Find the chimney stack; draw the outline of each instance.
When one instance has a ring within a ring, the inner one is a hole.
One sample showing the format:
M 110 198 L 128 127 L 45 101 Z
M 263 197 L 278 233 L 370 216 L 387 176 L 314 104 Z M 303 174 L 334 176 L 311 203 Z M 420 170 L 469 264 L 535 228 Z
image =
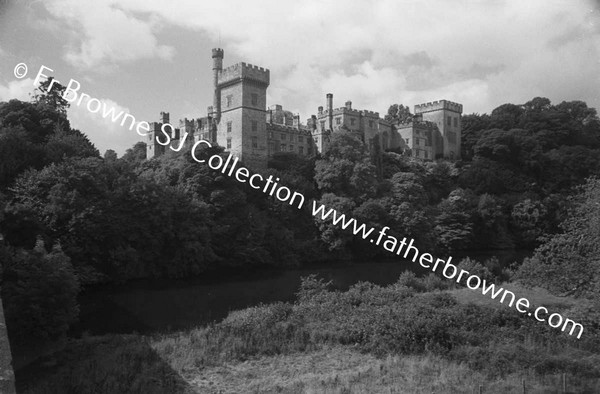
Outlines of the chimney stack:
M 329 130 L 333 130 L 333 94 L 329 92 L 326 96 L 327 100 L 328 121 L 328 128 Z
M 217 48 L 212 49 L 213 68 L 213 85 L 214 89 L 213 104 L 214 117 L 217 123 L 219 122 L 221 113 L 221 104 L 220 91 L 218 87 L 218 78 L 222 71 L 224 53 L 223 49 Z
M 351 110 L 352 108 L 352 102 L 350 101 L 346 101 L 345 105 L 346 109 Z

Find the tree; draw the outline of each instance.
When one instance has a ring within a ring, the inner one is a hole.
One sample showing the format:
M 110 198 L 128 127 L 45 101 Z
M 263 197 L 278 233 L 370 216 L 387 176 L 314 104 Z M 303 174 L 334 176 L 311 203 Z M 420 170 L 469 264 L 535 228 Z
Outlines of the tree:
M 494 109 L 491 114 L 490 123 L 490 128 L 496 128 L 505 130 L 509 130 L 518 127 L 521 121 L 521 118 L 525 112 L 522 106 L 508 103 L 500 106 Z
M 33 98 L 35 103 L 48 105 L 50 107 L 60 114 L 66 117 L 66 110 L 70 107 L 70 103 L 63 97 L 66 87 L 57 82 L 54 81 L 54 77 L 50 76 L 37 87 Z
M 131 162 L 138 163 L 146 159 L 147 155 L 147 145 L 144 141 L 140 141 L 135 144 L 132 148 L 127 149 L 125 153 L 122 157 L 122 161 L 123 160 Z
M 347 196 L 359 203 L 370 197 L 374 196 L 377 190 L 377 183 L 376 168 L 371 162 L 367 148 L 361 140 L 348 133 L 334 133 L 329 148 L 322 158 L 315 162 L 315 180 L 321 192 Z
M 387 115 L 384 117 L 387 121 L 395 123 L 405 123 L 411 121 L 413 116 L 410 111 L 410 108 L 401 104 L 394 104 L 389 107 Z
M 528 247 L 535 244 L 536 240 L 548 229 L 548 222 L 546 217 L 548 213 L 546 208 L 542 202 L 538 201 L 534 201 L 528 198 L 514 205 L 511 214 L 511 224 L 516 234 L 516 240 L 521 247 Z
M 78 130 L 74 129 L 65 130 L 61 129 L 57 129 L 54 134 L 49 137 L 45 146 L 46 160 L 49 163 L 55 163 L 70 157 L 78 157 L 82 158 L 87 157 L 99 157 L 99 152 L 96 147 L 92 144 L 86 136 Z
M 4 189 L 12 183 L 18 175 L 29 168 L 40 168 L 45 164 L 43 147 L 37 144 L 31 142 L 27 133 L 22 127 L 11 127 L 9 128 L 0 128 L 0 164 L 0 189 Z
M 79 309 L 77 302 L 77 296 L 79 292 L 79 283 L 69 259 L 62 251 L 60 247 L 55 245 L 50 252 L 46 251 L 41 240 L 33 250 L 16 249 L 11 251 L 0 245 L 0 251 L 3 274 L 1 289 L 8 329 L 12 344 L 22 345 L 31 344 L 32 340 L 51 340 L 65 334 L 69 327 L 78 317 Z
M 104 155 L 104 159 L 107 161 L 116 161 L 118 157 L 117 158 L 117 153 L 113 150 L 111 149 L 109 149 L 105 151 Z
M 519 272 L 519 276 L 526 283 L 533 286 L 545 287 L 555 293 L 598 298 L 600 294 L 600 240 L 600 180 L 596 178 L 591 178 L 579 189 L 579 193 L 571 199 L 572 205 L 570 214 L 561 225 L 561 232 L 545 238 L 544 242 L 536 249 L 532 258 L 525 260 Z

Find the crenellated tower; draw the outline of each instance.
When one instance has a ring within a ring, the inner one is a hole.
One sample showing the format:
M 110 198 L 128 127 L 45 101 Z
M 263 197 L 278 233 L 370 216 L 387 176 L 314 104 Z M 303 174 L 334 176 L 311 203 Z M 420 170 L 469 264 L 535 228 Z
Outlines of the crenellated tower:
M 170 114 L 166 112 L 160 112 L 159 122 L 150 122 L 150 131 L 147 137 L 147 159 L 163 155 L 166 151 L 167 147 L 161 144 L 157 141 L 157 137 L 162 143 L 166 143 L 167 137 L 165 137 L 161 129 L 164 124 L 170 124 Z M 175 130 L 171 127 L 165 127 L 165 131 L 169 136 L 170 138 L 174 138 Z
M 461 123 L 462 105 L 448 100 L 440 100 L 414 106 L 414 113 L 421 116 L 423 121 L 428 121 L 436 124 L 440 133 L 432 137 L 432 149 L 434 158 L 443 157 L 449 159 L 460 159 L 461 153 Z
M 267 69 L 242 62 L 223 69 L 217 75 L 216 91 L 218 92 L 218 100 L 215 104 L 217 108 L 216 112 L 219 119 L 218 124 L 217 143 L 249 165 L 255 168 L 266 167 L 268 156 L 268 149 L 266 123 L 267 108 L 266 103 L 266 92 L 270 82 L 270 73 Z

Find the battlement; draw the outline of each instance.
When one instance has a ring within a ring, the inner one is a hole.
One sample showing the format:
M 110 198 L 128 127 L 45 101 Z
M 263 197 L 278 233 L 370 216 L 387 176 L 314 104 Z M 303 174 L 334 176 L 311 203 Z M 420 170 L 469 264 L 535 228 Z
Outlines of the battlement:
M 213 48 L 212 51 L 212 58 L 223 58 L 224 56 L 224 50 L 220 48 Z
M 362 116 L 373 118 L 379 118 L 379 113 L 374 111 L 362 110 L 363 111 L 359 111 L 364 115 Z
M 359 110 L 353 109 L 346 107 L 341 107 L 333 109 L 333 113 L 334 115 L 336 114 L 345 113 L 358 115 L 360 112 Z
M 270 71 L 265 68 L 242 62 L 228 67 L 224 69 L 219 73 L 218 82 L 219 85 L 242 80 L 249 80 L 261 83 L 267 85 L 270 83 Z
M 462 113 L 463 108 L 461 104 L 446 100 L 441 100 L 437 101 L 421 104 L 415 105 L 414 110 L 415 114 L 434 111 L 443 110 L 447 110 L 459 113 Z

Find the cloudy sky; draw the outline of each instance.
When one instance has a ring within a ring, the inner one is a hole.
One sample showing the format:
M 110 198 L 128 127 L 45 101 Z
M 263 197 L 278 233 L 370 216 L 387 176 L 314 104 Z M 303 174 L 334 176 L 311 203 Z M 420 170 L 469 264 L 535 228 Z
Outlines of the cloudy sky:
M 178 119 L 205 116 L 207 106 L 211 105 L 211 47 L 222 47 L 225 51 L 225 66 L 242 61 L 271 69 L 268 104 L 279 104 L 307 119 L 324 102 L 326 93 L 334 93 L 334 106 L 342 106 L 346 100 L 352 100 L 354 108 L 378 111 L 383 115 L 391 103 L 410 105 L 442 99 L 463 103 L 465 113 L 488 113 L 502 103 L 523 103 L 537 96 L 549 97 L 554 104 L 564 100 L 584 100 L 591 106 L 600 109 L 600 4 L 596 1 L 549 0 L 479 1 L 454 0 L 306 1 L 229 1 L 83 0 L 20 1 L 0 0 L 0 101 L 13 98 L 28 99 L 37 70 L 44 65 L 54 70 L 53 75 L 65 85 L 71 78 L 80 82 L 82 91 L 115 107 L 126 110 L 139 120 L 155 121 L 162 110 L 171 112 L 171 123 L 176 124 Z M 85 132 L 101 151 L 111 148 L 121 154 L 141 138 L 135 132 L 89 112 L 85 108 L 71 107 L 69 114 L 73 126 Z M 27 76 L 20 80 L 14 76 L 13 68 L 22 61 L 30 67 Z

